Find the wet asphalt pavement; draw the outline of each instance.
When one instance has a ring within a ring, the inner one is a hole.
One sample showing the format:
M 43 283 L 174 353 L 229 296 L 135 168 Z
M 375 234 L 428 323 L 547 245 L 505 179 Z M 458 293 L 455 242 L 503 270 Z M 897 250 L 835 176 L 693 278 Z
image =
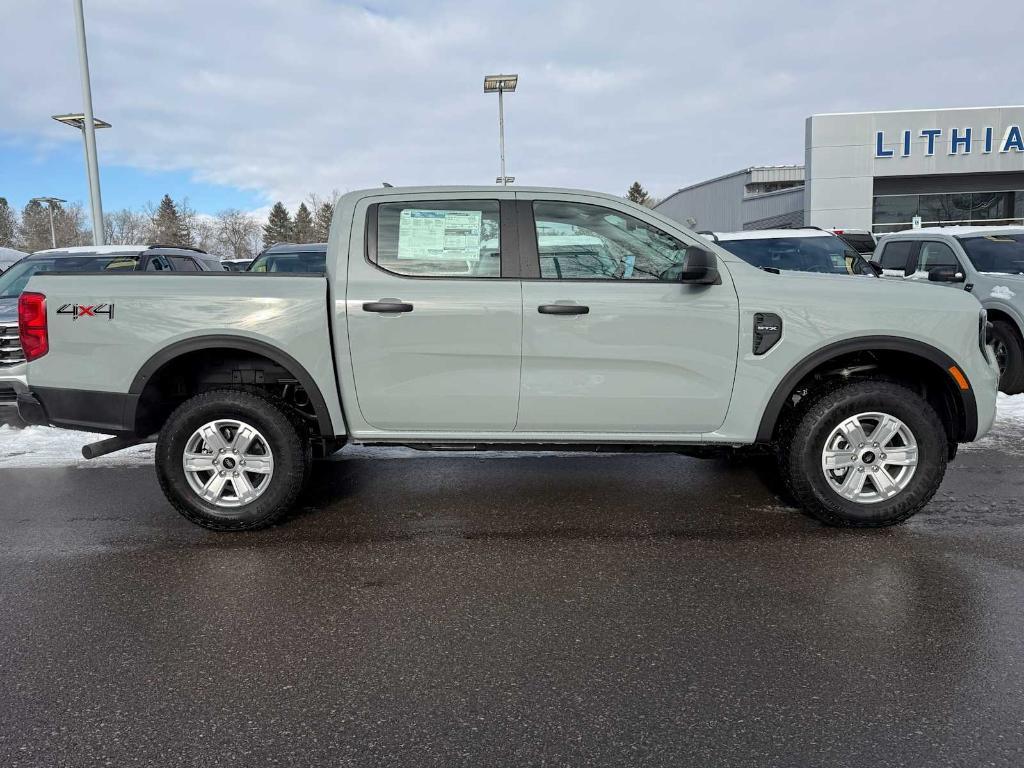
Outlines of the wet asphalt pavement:
M 180 519 L 162 498 L 152 467 L 0 470 L 0 765 L 7 766 L 377 766 L 671 765 L 716 766 L 1016 766 L 1024 764 L 1024 527 L 1022 457 L 993 451 L 962 452 L 935 502 L 909 524 L 885 531 L 849 532 L 827 529 L 785 507 L 749 467 L 663 455 L 349 459 L 318 465 L 300 513 L 280 527 L 248 534 L 210 534 Z

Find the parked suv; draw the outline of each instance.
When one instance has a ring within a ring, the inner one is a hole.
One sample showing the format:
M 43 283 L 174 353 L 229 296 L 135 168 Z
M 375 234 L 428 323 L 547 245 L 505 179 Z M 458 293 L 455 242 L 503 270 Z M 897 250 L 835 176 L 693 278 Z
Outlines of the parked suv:
M 775 229 L 732 232 L 701 232 L 705 236 L 751 265 L 765 269 L 847 275 L 876 276 L 867 260 L 843 239 L 829 232 L 815 228 Z
M 1024 393 L 1024 227 L 986 227 L 953 226 L 910 230 L 883 236 L 873 259 L 881 266 L 884 277 L 950 287 L 973 293 L 987 310 L 992 325 L 991 340 L 1000 371 L 1000 390 L 1008 394 Z
M 18 298 L 33 275 L 46 272 L 115 272 L 122 271 L 177 272 L 224 271 L 219 260 L 199 249 L 153 245 L 113 245 L 109 246 L 87 246 L 39 251 L 20 260 L 0 276 L 0 406 L 15 405 L 17 392 L 25 390 L 24 367 L 25 361 L 18 333 Z

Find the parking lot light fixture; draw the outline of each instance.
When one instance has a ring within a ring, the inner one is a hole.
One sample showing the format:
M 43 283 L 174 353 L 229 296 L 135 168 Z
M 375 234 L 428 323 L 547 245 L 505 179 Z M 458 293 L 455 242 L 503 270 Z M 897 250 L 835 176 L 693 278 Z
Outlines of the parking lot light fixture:
M 31 199 L 29 202 L 47 203 L 48 207 L 52 247 L 55 248 L 57 247 L 55 234 L 55 230 L 53 214 L 53 206 L 55 203 L 59 204 L 67 202 L 66 200 L 54 197 L 37 197 Z
M 496 182 L 506 186 L 512 178 L 506 175 L 505 164 L 505 152 L 503 106 L 503 93 L 508 92 L 515 92 L 518 81 L 518 75 L 513 74 L 509 75 L 493 75 L 485 76 L 484 83 L 484 93 L 498 93 L 500 164 L 500 175 Z

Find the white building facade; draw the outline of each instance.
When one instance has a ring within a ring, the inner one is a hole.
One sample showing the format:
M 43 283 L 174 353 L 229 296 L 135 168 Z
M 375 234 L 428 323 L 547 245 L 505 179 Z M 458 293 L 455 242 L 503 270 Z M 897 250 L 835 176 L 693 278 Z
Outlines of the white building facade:
M 865 229 L 880 233 L 910 228 L 919 220 L 922 226 L 957 224 L 1024 224 L 1024 106 L 1008 106 L 813 115 L 806 120 L 805 166 L 785 166 L 787 179 L 803 176 L 803 183 L 772 190 L 751 189 L 735 182 L 757 170 L 767 173 L 772 166 L 753 168 L 688 187 L 666 198 L 657 209 L 682 222 L 695 219 L 697 229 L 754 229 L 805 224 L 825 228 Z

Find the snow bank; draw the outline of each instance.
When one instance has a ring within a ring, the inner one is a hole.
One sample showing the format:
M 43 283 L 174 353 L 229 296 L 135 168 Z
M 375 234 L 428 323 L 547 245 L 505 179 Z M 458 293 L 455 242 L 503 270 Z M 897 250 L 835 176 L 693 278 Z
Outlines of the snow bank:
M 142 445 L 93 460 L 85 460 L 81 455 L 81 446 L 103 438 L 99 435 L 34 426 L 21 429 L 3 424 L 0 428 L 0 469 L 87 465 L 92 466 L 137 466 L 153 464 L 153 444 Z M 962 446 L 969 449 L 994 449 L 1024 455 L 1024 395 L 1008 396 L 999 394 L 996 423 L 990 435 L 977 443 Z M 512 458 L 522 455 L 515 452 L 480 453 L 447 451 L 429 452 L 403 448 L 370 448 L 346 447 L 340 457 L 387 459 L 421 458 L 429 455 L 468 456 L 479 458 Z M 609 456 L 615 454 L 593 454 L 597 456 Z

